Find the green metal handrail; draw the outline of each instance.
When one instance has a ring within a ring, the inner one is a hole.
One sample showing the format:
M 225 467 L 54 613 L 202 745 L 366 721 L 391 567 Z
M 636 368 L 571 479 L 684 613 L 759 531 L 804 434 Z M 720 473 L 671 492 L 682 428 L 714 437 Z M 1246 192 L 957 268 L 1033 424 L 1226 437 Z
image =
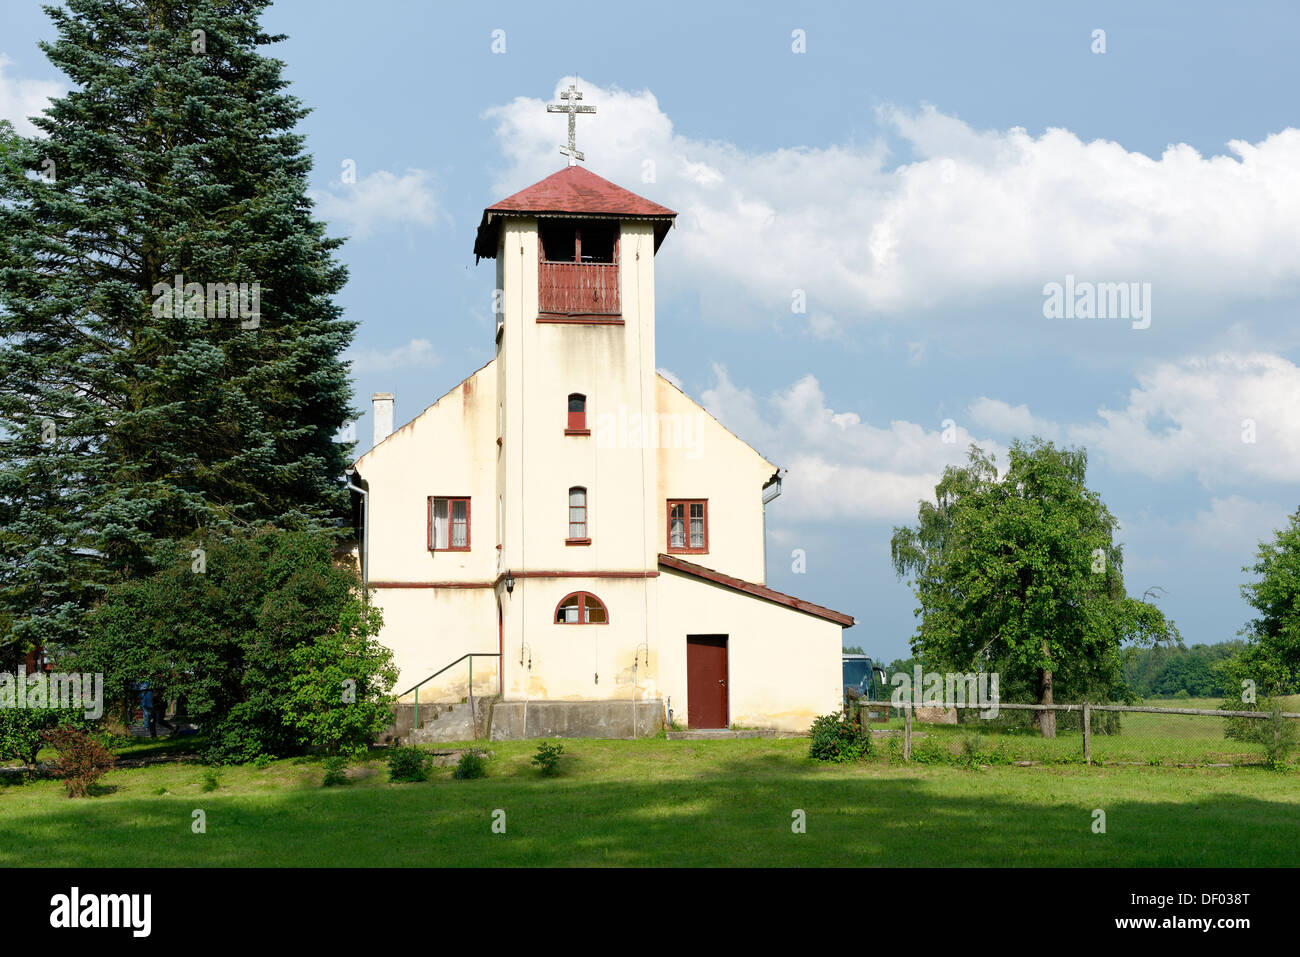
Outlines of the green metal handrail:
M 424 679 L 398 696 L 399 699 L 407 694 L 415 693 L 413 720 L 413 731 L 419 728 L 418 716 L 419 706 L 418 692 L 420 687 L 469 658 L 469 699 L 472 725 L 476 728 L 476 718 L 473 707 L 473 657 L 501 657 L 501 652 L 495 653 L 467 653 Z M 499 671 L 498 676 L 499 691 L 501 675 Z

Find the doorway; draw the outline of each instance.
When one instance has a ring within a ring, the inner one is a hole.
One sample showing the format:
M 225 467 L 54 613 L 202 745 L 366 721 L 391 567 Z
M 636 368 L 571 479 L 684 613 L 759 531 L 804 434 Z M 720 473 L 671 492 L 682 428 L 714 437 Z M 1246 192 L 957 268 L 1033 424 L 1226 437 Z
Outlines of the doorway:
M 688 724 L 693 729 L 717 729 L 729 727 L 728 688 L 728 635 L 687 635 L 687 686 Z

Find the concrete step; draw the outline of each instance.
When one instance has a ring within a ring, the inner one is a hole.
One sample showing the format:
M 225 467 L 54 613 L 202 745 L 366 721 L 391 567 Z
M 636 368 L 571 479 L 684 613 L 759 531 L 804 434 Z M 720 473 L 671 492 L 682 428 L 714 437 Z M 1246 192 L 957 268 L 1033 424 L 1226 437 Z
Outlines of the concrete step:
M 448 703 L 432 703 L 426 707 L 422 703 L 419 713 L 419 727 L 411 730 L 405 743 L 437 743 L 453 741 L 473 740 L 477 737 L 474 714 L 478 712 L 480 728 L 484 723 L 487 710 L 491 707 L 492 699 L 477 698 L 472 709 L 468 702 Z
M 742 730 L 720 729 L 703 729 L 699 730 L 671 731 L 666 732 L 667 740 L 707 740 L 757 738 L 773 738 L 778 736 L 778 732 L 772 729 L 756 729 Z

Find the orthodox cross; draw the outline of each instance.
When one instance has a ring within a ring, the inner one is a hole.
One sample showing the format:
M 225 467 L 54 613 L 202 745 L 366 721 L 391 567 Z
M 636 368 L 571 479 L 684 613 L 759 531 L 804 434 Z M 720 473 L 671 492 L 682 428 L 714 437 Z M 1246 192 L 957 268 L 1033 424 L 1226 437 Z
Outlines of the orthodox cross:
M 561 98 L 568 103 L 557 105 L 553 104 L 547 105 L 547 112 L 568 113 L 568 147 L 560 147 L 560 152 L 569 157 L 569 166 L 575 165 L 578 160 L 585 160 L 585 155 L 576 149 L 575 141 L 576 125 L 576 113 L 596 113 L 596 107 L 592 106 L 578 105 L 577 101 L 581 100 L 583 96 L 582 92 L 576 90 L 574 84 L 570 84 L 569 90 L 560 92 Z

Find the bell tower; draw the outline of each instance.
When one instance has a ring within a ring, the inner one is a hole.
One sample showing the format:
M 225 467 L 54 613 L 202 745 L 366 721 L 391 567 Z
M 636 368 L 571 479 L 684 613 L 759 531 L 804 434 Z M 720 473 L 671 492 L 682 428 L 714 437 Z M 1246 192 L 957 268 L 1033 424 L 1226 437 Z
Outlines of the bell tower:
M 650 443 L 655 425 L 654 256 L 677 214 L 573 164 L 485 210 L 475 242 L 476 257 L 496 259 L 498 422 L 497 468 L 499 571 L 555 570 L 577 572 L 595 569 L 641 571 L 656 569 L 657 509 L 649 506 L 655 491 L 655 455 Z

